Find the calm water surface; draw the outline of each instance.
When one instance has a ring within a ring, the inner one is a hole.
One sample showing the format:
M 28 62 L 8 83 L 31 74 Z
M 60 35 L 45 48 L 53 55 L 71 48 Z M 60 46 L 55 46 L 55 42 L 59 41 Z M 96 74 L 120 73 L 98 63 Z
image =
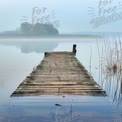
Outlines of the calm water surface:
M 122 94 L 117 91 L 120 91 L 120 85 L 117 86 L 115 81 L 107 82 L 107 87 L 105 84 L 101 84 L 99 76 L 99 63 L 98 46 L 100 50 L 104 43 L 103 39 L 95 40 L 97 39 L 79 39 L 69 40 L 65 39 L 61 41 L 54 40 L 48 41 L 50 40 L 40 41 L 22 41 L 14 40 L 0 41 L 0 99 L 0 122 L 28 122 L 26 121 L 33 122 L 99 122 L 122 122 L 122 118 L 121 99 Z M 66 97 L 58 96 L 47 96 L 27 97 L 23 97 L 11 98 L 10 95 L 32 70 L 32 69 L 38 65 L 43 58 L 44 52 L 51 51 L 72 51 L 72 44 L 77 44 L 77 57 L 80 61 L 92 75 L 96 81 L 100 84 L 103 89 L 106 90 L 108 96 L 104 97 L 84 96 L 64 96 Z M 112 90 L 108 90 L 108 88 L 111 89 Z

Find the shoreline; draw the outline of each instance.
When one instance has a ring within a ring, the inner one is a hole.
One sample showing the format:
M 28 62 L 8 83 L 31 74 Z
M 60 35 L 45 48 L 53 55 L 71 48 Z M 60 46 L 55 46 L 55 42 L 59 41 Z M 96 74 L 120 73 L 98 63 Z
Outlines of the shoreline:
M 3 41 L 12 40 L 17 40 L 15 39 L 20 40 L 32 40 L 36 41 L 47 40 L 51 39 L 49 40 L 55 40 L 60 39 L 58 40 L 63 39 L 67 39 L 65 40 L 70 39 L 70 40 L 75 39 L 96 39 L 97 38 L 101 39 L 104 37 L 102 36 L 98 35 L 100 36 L 96 35 L 57 35 L 55 36 L 0 36 L 0 41 L 3 40 L 1 41 L 5 40 Z

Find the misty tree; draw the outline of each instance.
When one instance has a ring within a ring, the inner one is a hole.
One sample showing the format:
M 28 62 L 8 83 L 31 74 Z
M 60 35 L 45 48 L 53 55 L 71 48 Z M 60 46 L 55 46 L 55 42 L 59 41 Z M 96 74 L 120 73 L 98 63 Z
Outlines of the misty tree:
M 32 27 L 33 29 L 32 24 L 28 23 L 29 22 L 25 22 L 23 23 L 22 23 L 20 28 L 21 32 L 26 33 L 31 33 L 32 31 Z
M 54 35 L 59 34 L 59 32 L 55 27 L 54 29 L 53 25 L 49 24 L 44 24 L 38 23 L 34 24 L 34 25 L 27 22 L 23 22 L 25 23 L 22 23 L 20 28 L 21 32 L 25 34 L 38 35 Z

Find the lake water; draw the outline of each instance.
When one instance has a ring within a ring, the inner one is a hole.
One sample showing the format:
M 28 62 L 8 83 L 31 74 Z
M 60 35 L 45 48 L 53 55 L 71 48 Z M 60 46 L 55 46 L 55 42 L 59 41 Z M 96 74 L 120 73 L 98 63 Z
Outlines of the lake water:
M 103 38 L 99 39 L 91 38 L 77 38 L 72 39 L 68 38 L 68 39 L 62 38 L 64 39 L 41 39 L 41 41 L 37 40 L 26 40 L 26 41 L 18 39 L 9 40 L 0 40 L 0 122 L 28 122 L 26 121 L 33 122 L 99 122 L 122 122 L 122 94 L 121 81 L 116 80 L 116 78 L 106 78 L 103 83 L 104 73 L 101 75 L 100 65 L 101 55 L 99 55 L 104 53 L 103 47 L 105 47 L 105 42 Z M 64 96 L 66 97 L 58 96 L 46 96 L 24 97 L 9 97 L 12 93 L 17 87 L 33 69 L 35 67 L 40 63 L 44 56 L 44 52 L 53 51 L 72 51 L 73 44 L 77 44 L 77 54 L 76 56 L 102 88 L 106 91 L 107 95 L 106 97 L 82 96 Z M 106 46 L 113 45 L 115 42 L 110 37 L 109 41 L 110 43 Z M 56 105 L 60 103 L 60 106 Z

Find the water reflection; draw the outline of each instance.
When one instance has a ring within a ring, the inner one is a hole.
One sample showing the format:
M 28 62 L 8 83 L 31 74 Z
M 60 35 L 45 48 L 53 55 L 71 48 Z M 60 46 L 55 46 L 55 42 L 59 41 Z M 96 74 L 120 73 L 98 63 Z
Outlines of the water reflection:
M 121 89 L 120 90 L 121 85 L 120 82 L 115 82 L 115 79 L 108 79 L 103 84 L 99 82 L 99 58 L 96 40 L 90 40 L 86 42 L 82 40 L 81 42 L 76 42 L 75 40 L 71 42 L 67 41 L 57 42 L 52 41 L 52 42 L 47 41 L 47 42 L 9 42 L 0 42 L 0 56 L 1 57 L 0 64 L 1 69 L 0 70 L 0 87 L 1 85 L 0 92 L 0 106 L 0 122 L 25 122 L 27 121 L 32 122 L 36 121 L 37 122 L 66 122 L 64 121 L 71 122 L 98 122 L 96 121 L 105 122 L 122 122 L 121 113 L 121 106 L 119 110 L 115 109 L 115 104 L 110 103 L 109 99 L 113 99 L 112 95 L 117 99 L 113 101 L 118 101 L 122 103 L 118 98 L 120 97 Z M 91 64 L 91 73 L 94 78 L 106 91 L 109 97 L 110 98 L 106 98 L 100 97 L 101 98 L 93 97 L 87 97 L 85 98 L 78 96 L 78 99 L 76 96 L 72 98 L 66 97 L 59 99 L 59 96 L 54 96 L 57 98 L 56 100 L 51 97 L 47 97 L 47 101 L 45 102 L 43 97 L 35 98 L 37 97 L 21 98 L 10 99 L 10 95 L 25 78 L 32 70 L 34 66 L 37 66 L 43 58 L 43 52 L 48 51 L 71 51 L 73 43 L 77 44 L 77 57 L 84 66 L 85 66 L 88 71 Z M 100 48 L 102 51 L 102 46 L 104 46 L 104 41 L 99 41 Z M 92 52 L 91 62 L 90 64 L 90 60 L 91 48 Z M 61 104 L 61 106 L 57 106 L 54 104 Z M 4 97 L 8 98 L 3 101 Z M 37 52 L 35 53 L 29 53 L 31 52 Z M 20 50 L 18 50 L 21 49 L 21 53 Z
M 1 104 L 2 103 L 7 102 L 8 99 L 11 94 L 24 79 L 32 70 L 34 67 L 38 65 L 43 58 L 43 54 L 31 53 L 27 54 L 21 53 L 19 49 L 14 46 L 12 46 L 0 45 L 0 98 L 3 98 L 1 99 L 0 100 L 0 106 Z
M 14 99 L 10 100 L 9 105 L 6 105 L 5 110 L 5 111 L 0 114 L 2 115 L 1 118 L 2 122 L 27 122 L 25 121 L 34 122 L 34 121 L 38 122 L 42 121 L 43 122 L 99 122 L 114 122 L 117 120 L 121 120 L 120 116 L 116 118 L 116 115 L 119 115 L 119 112 L 116 111 L 111 103 L 109 102 L 107 97 L 89 97 L 83 96 L 85 97 L 77 96 L 65 96 L 65 98 L 64 98 L 61 96 L 39 96 L 41 97 L 36 97 L 30 98 L 32 97 L 18 98 L 12 98 Z M 63 106 L 55 106 L 56 103 L 58 103 L 62 105 Z
M 41 53 L 51 51 L 57 47 L 58 45 L 58 40 L 57 42 L 51 41 L 53 42 L 47 41 L 40 41 L 42 42 L 38 41 L 28 41 L 30 42 L 26 41 L 0 41 L 0 44 L 11 46 L 15 46 L 20 49 L 22 53 L 30 53 L 34 52 L 37 53 Z
M 113 102 L 114 102 L 119 105 L 122 105 L 122 61 L 121 63 L 122 59 L 122 49 L 121 45 L 122 41 L 120 38 L 115 40 L 115 39 L 110 38 L 112 39 L 109 40 L 105 40 L 104 43 L 102 50 L 100 56 L 101 54 L 101 59 L 99 60 L 102 60 L 98 63 L 100 63 L 100 70 L 101 70 L 100 74 L 101 84 L 105 89 L 109 96 L 112 98 Z
M 5 83 L 2 79 L 0 82 L 0 89 L 4 87 L 5 85 Z

